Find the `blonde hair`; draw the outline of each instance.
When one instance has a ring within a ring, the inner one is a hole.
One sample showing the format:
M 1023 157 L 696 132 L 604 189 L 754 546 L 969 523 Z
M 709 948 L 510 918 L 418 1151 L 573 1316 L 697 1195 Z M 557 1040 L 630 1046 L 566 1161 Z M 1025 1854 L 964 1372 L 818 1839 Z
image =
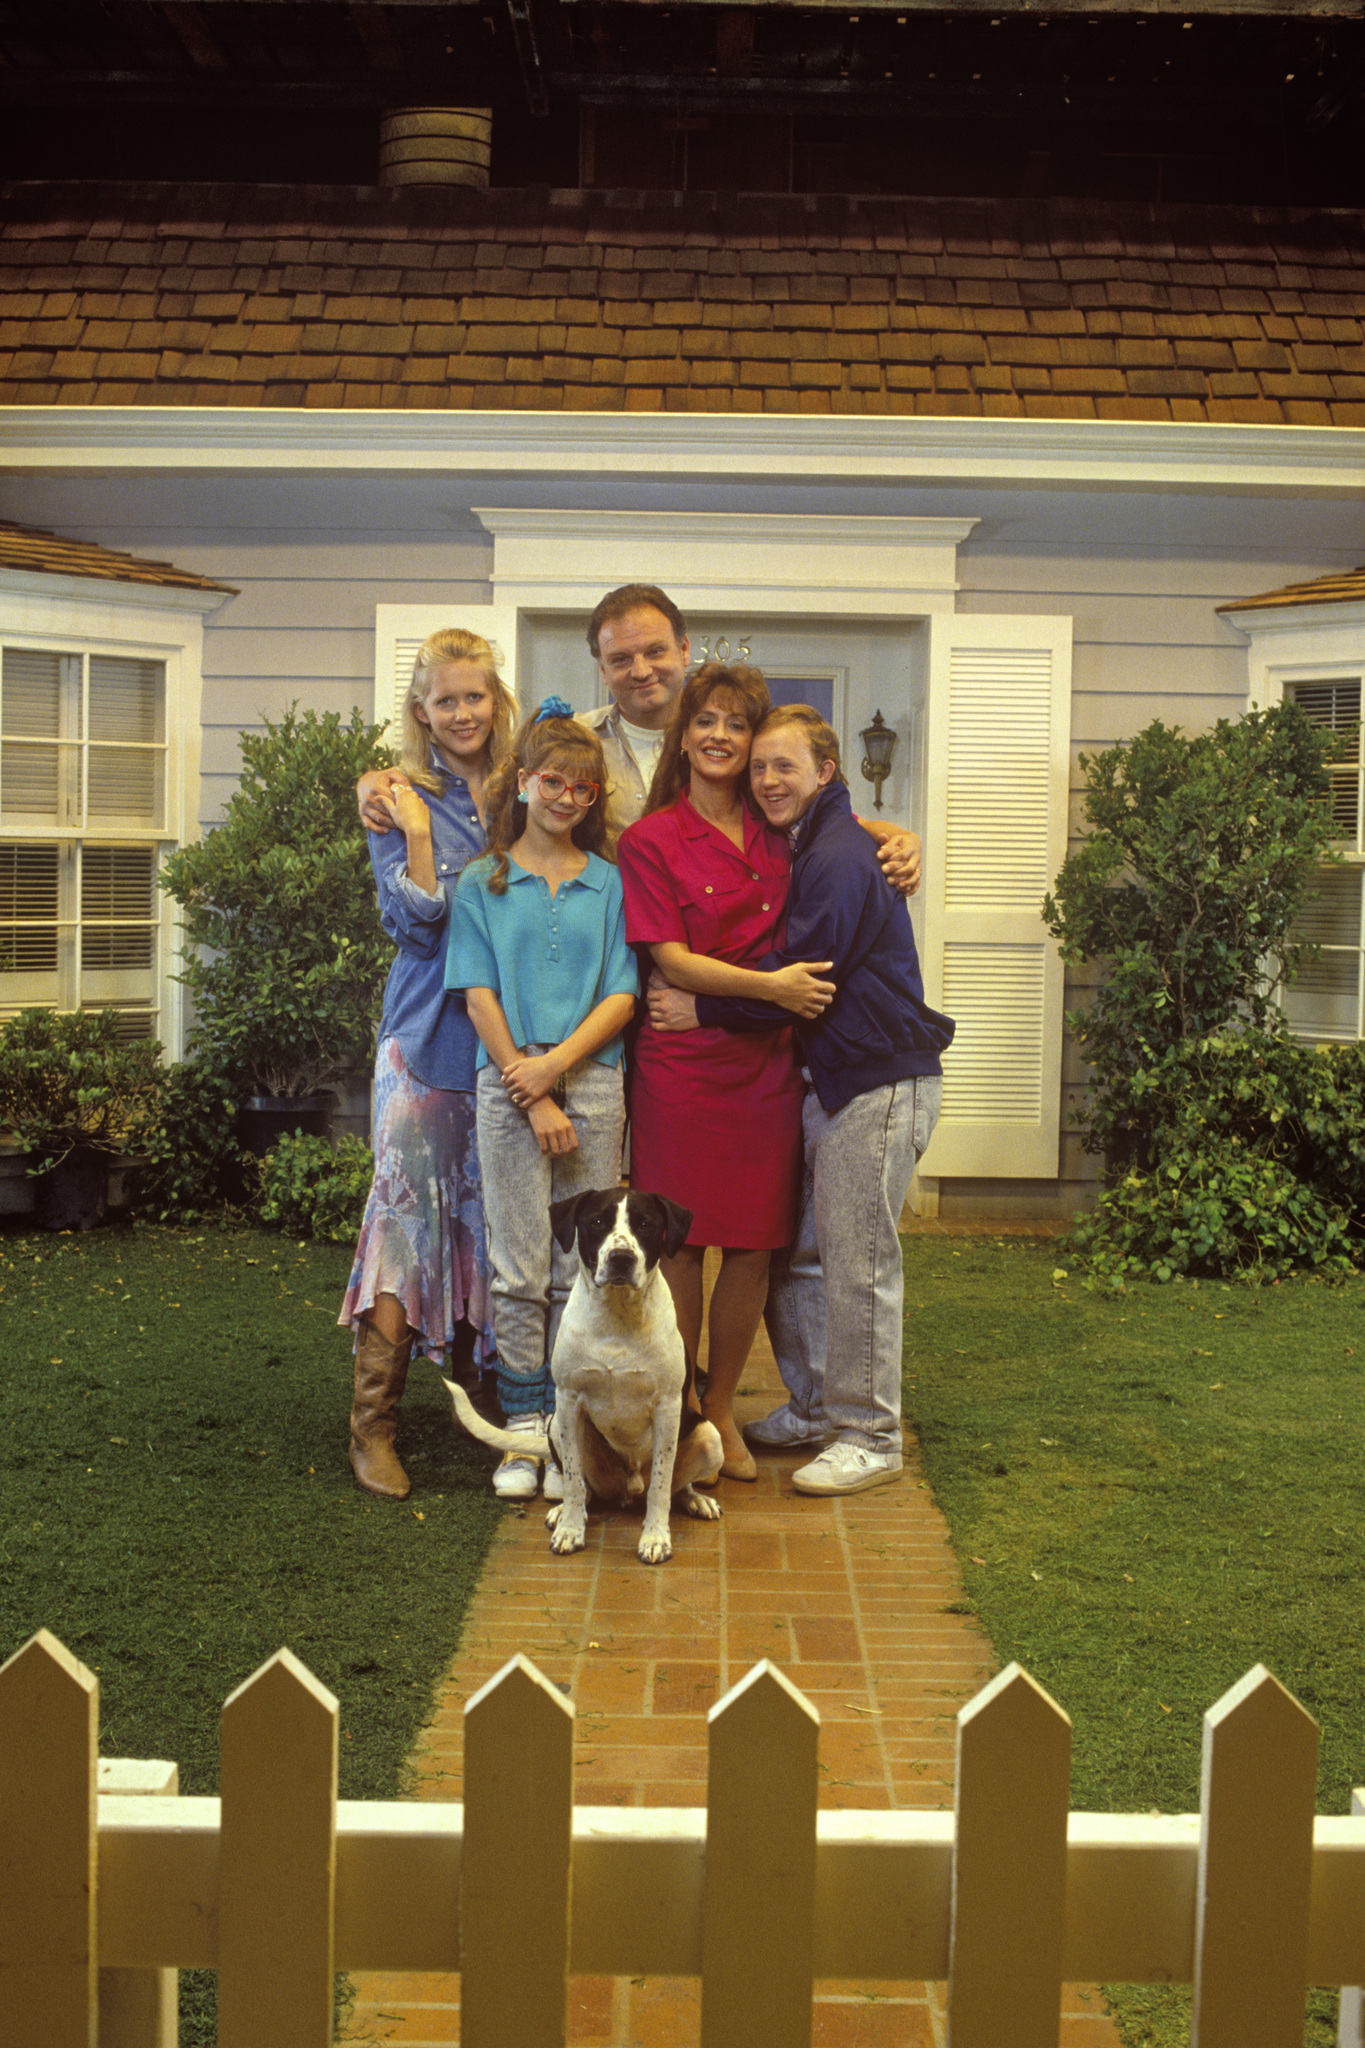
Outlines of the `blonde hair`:
M 714 693 L 727 708 L 737 711 L 747 720 L 752 738 L 769 713 L 770 699 L 765 679 L 757 667 L 711 662 L 696 670 L 686 682 L 664 739 L 644 809 L 645 816 L 674 802 L 684 787 L 690 785 L 690 762 L 682 750 L 688 726 Z
M 603 854 L 608 841 L 605 758 L 596 733 L 566 715 L 524 720 L 511 741 L 509 752 L 487 782 L 485 796 L 487 853 L 480 873 L 486 873 L 488 889 L 494 894 L 504 894 L 508 885 L 509 851 L 524 830 L 528 808 L 519 799 L 518 770 L 535 773 L 549 768 L 571 780 L 594 781 L 599 789 L 593 803 L 575 822 L 571 836 L 574 844 L 587 853 Z
M 452 626 L 430 634 L 417 651 L 411 680 L 402 704 L 400 767 L 413 784 L 438 795 L 446 786 L 447 777 L 441 765 L 432 768 L 433 733 L 416 717 L 416 707 L 424 704 L 439 669 L 453 662 L 466 661 L 478 667 L 494 699 L 494 714 L 487 747 L 489 770 L 495 770 L 507 757 L 516 703 L 498 671 L 496 653 L 484 638 L 468 630 Z

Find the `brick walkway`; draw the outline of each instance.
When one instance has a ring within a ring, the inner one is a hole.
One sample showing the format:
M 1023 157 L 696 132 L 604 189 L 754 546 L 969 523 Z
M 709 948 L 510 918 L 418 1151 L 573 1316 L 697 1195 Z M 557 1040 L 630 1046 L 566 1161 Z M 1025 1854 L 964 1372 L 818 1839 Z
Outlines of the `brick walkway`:
M 944 1522 L 923 1483 L 911 1444 L 903 1482 L 834 1504 L 804 1499 L 789 1486 L 796 1454 L 764 1458 L 756 1486 L 721 1483 L 725 1518 L 717 1525 L 675 1519 L 673 1559 L 654 1571 L 637 1563 L 638 1517 L 594 1514 L 585 1553 L 561 1560 L 550 1555 L 541 1506 L 508 1514 L 490 1557 L 458 1652 L 416 1751 L 419 1798 L 459 1799 L 462 1789 L 462 1711 L 465 1700 L 520 1649 L 570 1694 L 576 1706 L 576 1797 L 585 1804 L 703 1805 L 706 1708 L 763 1656 L 772 1659 L 820 1710 L 821 1808 L 951 1807 L 956 1713 L 993 1672 L 990 1649 L 974 1619 L 947 1610 L 963 1593 Z M 699 1996 L 696 1980 L 574 1979 L 569 2039 L 579 2048 L 683 2048 L 697 2039 Z M 813 2037 L 818 2048 L 944 2048 L 943 1986 L 923 1983 L 820 1984 Z M 402 2043 L 407 2048 L 459 2040 L 459 1977 L 360 1975 L 350 2041 Z M 1119 2048 L 1118 2037 L 1092 1987 L 1068 1987 L 1060 2048 Z M 737 1410 L 743 1418 L 767 1411 L 781 1391 L 765 1344 L 752 1356 Z

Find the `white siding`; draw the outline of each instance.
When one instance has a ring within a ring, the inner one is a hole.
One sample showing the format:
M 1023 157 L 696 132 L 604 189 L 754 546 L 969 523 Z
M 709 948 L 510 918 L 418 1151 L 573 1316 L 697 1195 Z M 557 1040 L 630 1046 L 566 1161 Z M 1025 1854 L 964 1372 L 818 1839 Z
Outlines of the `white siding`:
M 373 714 L 375 605 L 447 606 L 453 623 L 463 606 L 488 602 L 491 546 L 469 508 L 474 504 L 934 515 L 981 521 L 959 555 L 960 613 L 1063 616 L 1074 620 L 1071 734 L 1073 835 L 1078 818 L 1076 754 L 1131 735 L 1156 716 L 1194 730 L 1243 710 L 1248 682 L 1244 642 L 1216 612 L 1217 604 L 1351 566 L 1359 559 L 1359 506 L 1344 496 L 1275 496 L 946 486 L 709 484 L 692 479 L 555 480 L 298 474 L 244 476 L 183 473 L 0 479 L 0 516 L 97 540 L 238 585 L 242 592 L 210 619 L 205 634 L 201 821 L 213 822 L 236 779 L 238 733 L 289 704 Z M 967 1200 L 1001 1214 L 1021 1203 L 1074 1205 L 1094 1176 L 1073 1131 L 1063 1129 L 1061 1184 L 945 1182 L 942 1213 Z M 912 691 L 897 673 L 909 730 L 885 798 L 890 812 L 908 800 L 919 733 L 908 716 Z M 577 627 L 566 620 L 543 649 L 559 674 L 592 683 L 578 667 Z M 1063 1103 L 1084 1081 L 1073 1047 L 1063 1051 Z M 650 557 L 637 567 L 640 578 L 669 584 L 669 561 Z M 872 694 L 891 719 L 897 698 L 884 672 Z M 849 705 L 850 726 L 863 722 L 862 705 Z M 1081 984 L 1068 978 L 1069 1005 Z

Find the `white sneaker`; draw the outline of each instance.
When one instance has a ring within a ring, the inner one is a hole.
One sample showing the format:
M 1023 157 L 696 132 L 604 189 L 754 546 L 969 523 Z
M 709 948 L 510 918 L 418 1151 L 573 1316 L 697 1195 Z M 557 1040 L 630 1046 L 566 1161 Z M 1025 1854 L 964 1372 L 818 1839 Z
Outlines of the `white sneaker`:
M 743 1426 L 742 1435 L 752 1447 L 766 1449 L 798 1449 L 822 1444 L 830 1433 L 825 1423 L 800 1414 L 789 1401 L 764 1417 Z
M 898 1480 L 903 1472 L 903 1457 L 899 1447 L 873 1451 L 841 1439 L 831 1445 L 810 1463 L 797 1469 L 792 1476 L 792 1484 L 801 1493 L 818 1496 L 840 1496 L 854 1493 Z
M 535 1498 L 538 1489 L 540 1468 L 540 1460 L 533 1456 L 524 1456 L 508 1451 L 493 1475 L 493 1489 L 496 1496 L 508 1501 L 526 1501 Z M 515 1416 L 505 1424 L 507 1431 L 512 1434 L 529 1434 L 539 1437 L 542 1433 L 542 1417 L 537 1413 Z

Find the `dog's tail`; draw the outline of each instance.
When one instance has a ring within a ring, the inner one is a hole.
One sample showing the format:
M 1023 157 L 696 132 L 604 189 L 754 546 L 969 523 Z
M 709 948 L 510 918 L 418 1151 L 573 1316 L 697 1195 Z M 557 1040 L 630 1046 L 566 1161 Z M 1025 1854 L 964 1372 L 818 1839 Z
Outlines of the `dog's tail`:
M 477 1412 L 464 1387 L 442 1375 L 443 1382 L 451 1397 L 455 1419 L 474 1437 L 494 1449 L 540 1460 L 549 1459 L 553 1456 L 547 1436 L 531 1436 L 529 1432 L 513 1433 L 490 1423 Z

